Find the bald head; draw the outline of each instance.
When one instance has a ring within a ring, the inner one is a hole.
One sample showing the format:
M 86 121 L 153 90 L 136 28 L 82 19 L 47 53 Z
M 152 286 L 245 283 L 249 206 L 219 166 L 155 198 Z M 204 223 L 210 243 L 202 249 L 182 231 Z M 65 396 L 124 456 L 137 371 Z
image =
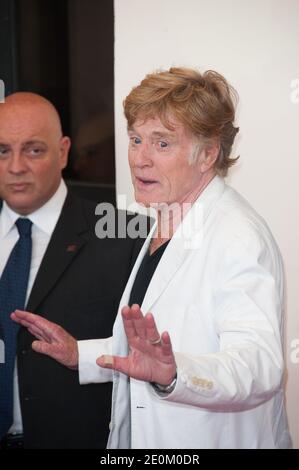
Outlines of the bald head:
M 4 199 L 11 208 L 22 214 L 28 214 L 36 210 L 48 201 L 58 188 L 61 178 L 61 170 L 66 166 L 70 142 L 69 137 L 63 137 L 60 118 L 56 109 L 51 102 L 39 95 L 27 92 L 17 92 L 7 97 L 5 103 L 0 104 L 0 198 Z
M 8 96 L 5 102 L 0 107 L 0 120 L 7 118 L 11 115 L 13 115 L 16 123 L 19 116 L 23 120 L 27 118 L 32 119 L 33 115 L 36 115 L 42 124 L 43 120 L 48 125 L 51 132 L 55 133 L 58 139 L 62 137 L 62 130 L 60 117 L 55 107 L 50 101 L 38 94 L 27 92 L 17 92 Z

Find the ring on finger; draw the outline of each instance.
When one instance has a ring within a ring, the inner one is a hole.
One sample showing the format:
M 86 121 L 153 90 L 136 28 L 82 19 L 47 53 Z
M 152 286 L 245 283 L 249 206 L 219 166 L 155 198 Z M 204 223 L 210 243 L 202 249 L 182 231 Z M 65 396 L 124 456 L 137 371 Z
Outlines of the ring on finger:
M 153 345 L 161 344 L 162 340 L 161 342 L 161 337 L 160 335 L 157 339 L 153 340 L 149 340 L 149 342 Z

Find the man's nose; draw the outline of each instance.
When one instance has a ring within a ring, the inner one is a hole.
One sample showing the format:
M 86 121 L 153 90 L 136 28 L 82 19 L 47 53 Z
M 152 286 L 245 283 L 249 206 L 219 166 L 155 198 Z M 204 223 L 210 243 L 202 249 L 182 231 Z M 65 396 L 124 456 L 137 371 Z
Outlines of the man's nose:
M 135 165 L 141 167 L 147 166 L 151 166 L 152 164 L 152 153 L 153 149 L 151 144 L 143 142 L 140 146 L 138 152 L 136 152 L 134 160 Z
M 13 174 L 21 174 L 27 171 L 27 165 L 25 160 L 21 154 L 17 152 L 13 154 L 10 160 L 9 168 L 9 172 Z

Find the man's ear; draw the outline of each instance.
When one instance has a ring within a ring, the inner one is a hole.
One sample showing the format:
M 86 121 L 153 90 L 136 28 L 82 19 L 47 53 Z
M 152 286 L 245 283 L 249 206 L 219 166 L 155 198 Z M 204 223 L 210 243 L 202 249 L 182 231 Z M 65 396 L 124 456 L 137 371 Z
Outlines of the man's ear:
M 66 167 L 68 160 L 68 156 L 71 145 L 71 141 L 69 137 L 65 136 L 61 138 L 60 145 L 60 163 L 61 169 L 64 169 Z
M 218 157 L 220 150 L 220 145 L 221 144 L 213 142 L 215 143 L 210 143 L 206 144 L 202 151 L 200 166 L 200 169 L 202 173 L 204 173 L 210 170 L 214 165 Z

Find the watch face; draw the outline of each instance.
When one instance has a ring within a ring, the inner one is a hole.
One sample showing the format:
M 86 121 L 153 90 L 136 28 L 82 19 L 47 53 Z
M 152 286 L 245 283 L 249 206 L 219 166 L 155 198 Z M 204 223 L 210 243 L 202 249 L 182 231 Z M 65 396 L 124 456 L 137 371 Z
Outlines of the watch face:
M 176 374 L 172 382 L 168 385 L 163 385 L 152 382 L 151 384 L 157 392 L 164 393 L 170 393 L 174 390 L 177 380 L 177 374 Z

